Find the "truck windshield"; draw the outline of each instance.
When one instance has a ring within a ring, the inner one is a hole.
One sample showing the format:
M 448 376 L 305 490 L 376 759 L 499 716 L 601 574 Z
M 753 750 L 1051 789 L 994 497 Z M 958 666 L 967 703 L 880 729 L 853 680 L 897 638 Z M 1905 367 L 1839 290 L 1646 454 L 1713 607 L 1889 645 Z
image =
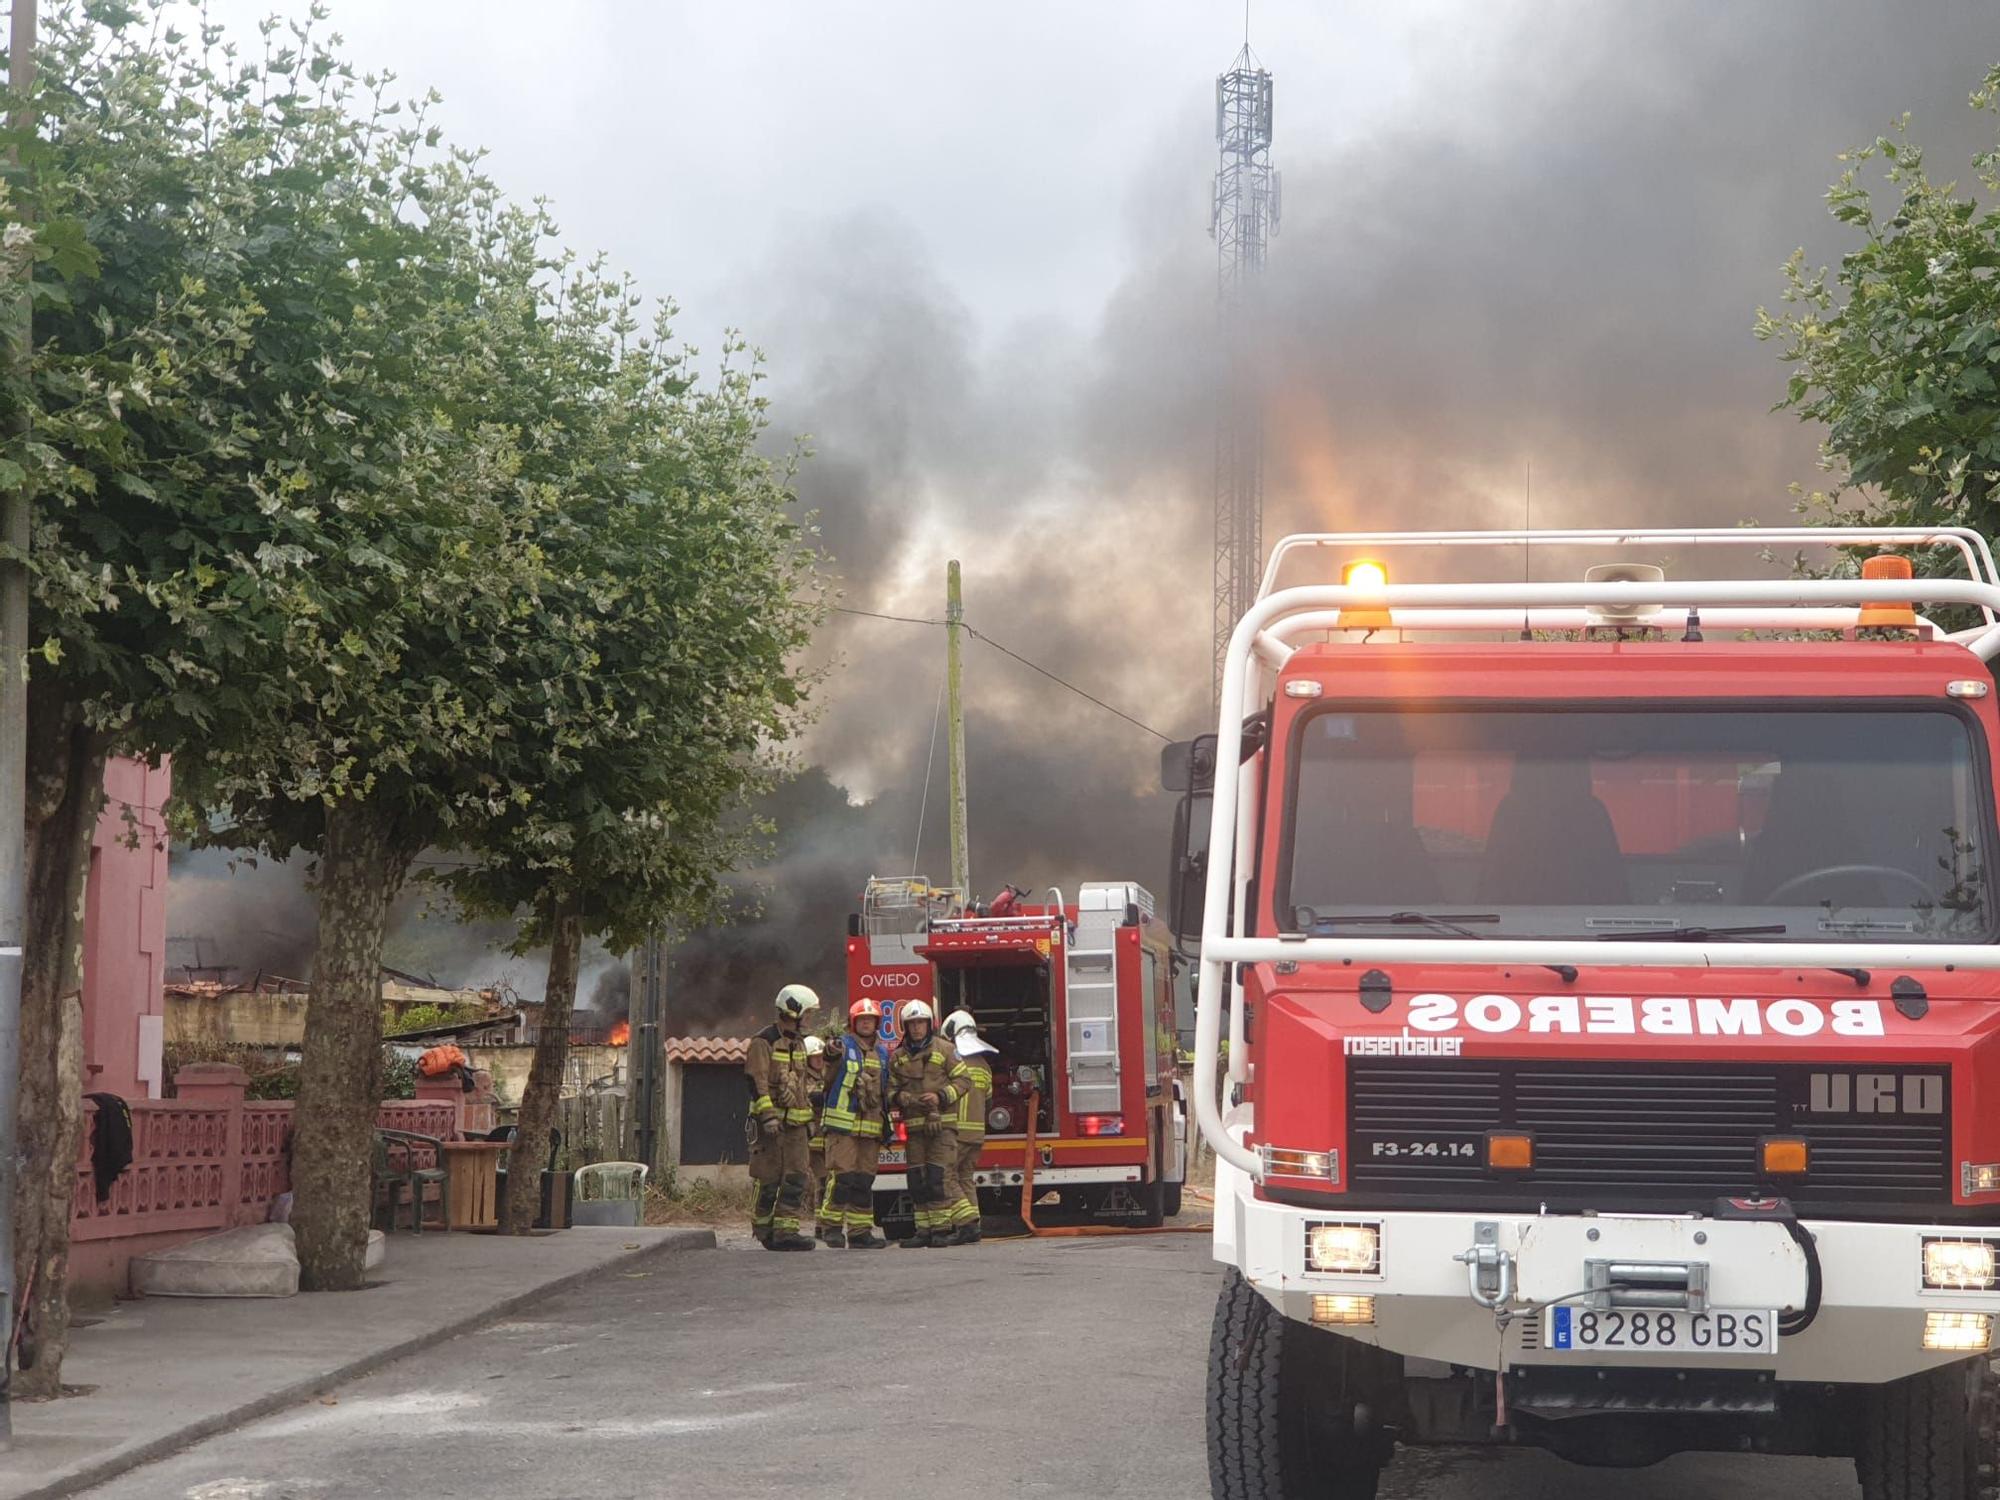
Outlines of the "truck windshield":
M 1535 710 L 1443 708 L 1349 709 L 1332 704 L 1303 721 L 1297 743 L 1278 913 L 1287 929 L 1429 936 L 1439 929 L 1410 913 L 1480 917 L 1476 937 L 1620 937 L 1661 929 L 1758 928 L 1754 941 L 1981 941 L 1992 935 L 1992 898 L 1984 868 L 1995 826 L 1972 721 L 1949 709 L 1739 708 L 1693 703 L 1660 710 L 1564 704 Z

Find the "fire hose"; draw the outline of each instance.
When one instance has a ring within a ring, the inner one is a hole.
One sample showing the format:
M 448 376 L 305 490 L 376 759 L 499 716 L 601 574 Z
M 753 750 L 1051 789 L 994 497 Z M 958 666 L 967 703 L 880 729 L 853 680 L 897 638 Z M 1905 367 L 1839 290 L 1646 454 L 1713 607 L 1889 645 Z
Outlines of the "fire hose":
M 1212 1223 L 1188 1225 L 1125 1226 L 1103 1225 L 1043 1227 L 1035 1223 L 1033 1212 L 1036 1130 L 1039 1112 L 1040 1094 L 1036 1092 L 1029 1095 L 1023 1163 L 1024 1168 L 1020 1202 L 1020 1214 L 1028 1238 L 1061 1237 L 1085 1237 L 1160 1234 L 1205 1233 L 1212 1229 Z

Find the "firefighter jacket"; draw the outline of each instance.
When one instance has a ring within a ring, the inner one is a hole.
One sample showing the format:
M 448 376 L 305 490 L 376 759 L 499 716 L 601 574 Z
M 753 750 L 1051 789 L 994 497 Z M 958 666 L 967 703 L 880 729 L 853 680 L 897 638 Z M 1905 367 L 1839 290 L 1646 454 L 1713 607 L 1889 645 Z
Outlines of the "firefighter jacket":
M 749 1045 L 744 1068 L 751 1099 L 750 1114 L 760 1122 L 773 1115 L 789 1126 L 810 1126 L 814 1113 L 809 1101 L 811 1083 L 807 1071 L 808 1055 L 804 1048 L 804 1035 L 786 1036 L 775 1023 L 754 1035 Z
M 827 1080 L 823 1121 L 825 1130 L 875 1139 L 883 1138 L 887 1107 L 887 1080 L 890 1069 L 889 1047 L 879 1040 L 867 1045 L 851 1033 L 844 1035 Z
M 900 1109 L 910 1134 L 930 1134 L 949 1122 L 961 1098 L 971 1089 L 970 1071 L 948 1042 L 934 1032 L 919 1046 L 913 1047 L 907 1038 L 895 1048 L 891 1060 L 890 1102 Z M 926 1093 L 937 1096 L 937 1106 L 926 1106 L 918 1101 Z
M 959 1059 L 966 1074 L 966 1087 L 957 1102 L 955 1113 L 955 1130 L 961 1144 L 983 1139 L 992 1091 L 992 1054 L 988 1051 Z
M 824 1108 L 826 1097 L 826 1084 L 825 1071 L 827 1054 L 823 1053 L 818 1057 L 810 1059 L 806 1069 L 806 1080 L 808 1091 L 808 1104 L 811 1111 L 811 1132 L 809 1144 L 813 1150 L 824 1150 Z

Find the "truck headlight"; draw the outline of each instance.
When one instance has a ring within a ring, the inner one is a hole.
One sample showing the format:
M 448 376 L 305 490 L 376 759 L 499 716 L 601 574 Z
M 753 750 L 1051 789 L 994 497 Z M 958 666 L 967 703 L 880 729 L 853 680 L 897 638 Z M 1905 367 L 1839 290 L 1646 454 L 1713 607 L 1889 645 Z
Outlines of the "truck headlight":
M 1277 1176 L 1318 1180 L 1334 1183 L 1339 1182 L 1339 1155 L 1337 1151 L 1319 1151 L 1276 1147 L 1266 1144 L 1259 1147 L 1264 1177 Z
M 1994 1245 L 1989 1241 L 1928 1239 L 1922 1245 L 1924 1286 L 1933 1290 L 1987 1290 L 1994 1287 L 1996 1280 L 1996 1254 Z
M 1379 1226 L 1371 1224 L 1336 1223 L 1320 1223 L 1307 1225 L 1306 1263 L 1309 1270 L 1325 1273 L 1372 1275 L 1381 1271 L 1380 1235 Z
M 1375 1299 L 1371 1296 L 1325 1295 L 1313 1295 L 1311 1311 L 1312 1322 L 1321 1325 L 1366 1325 L 1375 1323 Z
M 1982 1352 L 1988 1349 L 1991 1341 L 1991 1325 L 1989 1315 L 1982 1313 L 1960 1313 L 1930 1312 L 1926 1316 L 1922 1347 L 1927 1351 L 1961 1353 Z
M 1979 1164 L 1968 1161 L 1961 1164 L 1962 1197 L 2000 1192 L 2000 1163 Z

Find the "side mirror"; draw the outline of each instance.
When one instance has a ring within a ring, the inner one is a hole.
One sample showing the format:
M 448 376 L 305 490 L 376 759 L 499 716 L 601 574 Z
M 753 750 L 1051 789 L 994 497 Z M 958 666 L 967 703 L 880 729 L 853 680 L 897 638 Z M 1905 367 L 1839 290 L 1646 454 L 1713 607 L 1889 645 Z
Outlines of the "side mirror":
M 1215 735 L 1209 734 L 1190 741 L 1169 744 L 1161 753 L 1161 781 L 1163 790 L 1171 792 L 1205 791 L 1213 786 L 1217 744 Z
M 1169 896 L 1169 924 L 1183 952 L 1193 956 L 1189 945 L 1199 938 L 1204 914 L 1212 792 L 1204 789 L 1186 791 L 1181 798 L 1175 814 Z

